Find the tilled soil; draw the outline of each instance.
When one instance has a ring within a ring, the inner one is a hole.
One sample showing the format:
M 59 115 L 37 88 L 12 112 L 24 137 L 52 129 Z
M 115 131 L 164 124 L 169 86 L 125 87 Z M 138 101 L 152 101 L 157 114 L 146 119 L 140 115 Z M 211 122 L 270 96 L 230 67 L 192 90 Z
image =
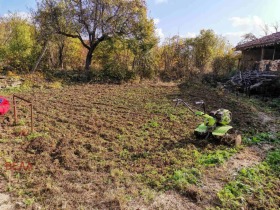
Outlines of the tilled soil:
M 23 162 L 32 164 L 33 168 L 31 171 L 22 171 L 18 173 L 14 171 L 6 171 L 2 168 L 1 173 L 9 183 L 14 201 L 33 198 L 35 203 L 47 209 L 121 209 L 125 208 L 140 209 L 145 208 L 152 209 L 166 207 L 162 209 L 199 209 L 210 205 L 211 200 L 196 201 L 199 205 L 195 203 L 192 195 L 183 196 L 174 191 L 169 191 L 156 197 L 150 205 L 131 205 L 129 200 L 137 198 L 144 184 L 138 176 L 149 171 L 148 165 L 154 167 L 160 172 L 165 173 L 170 165 L 174 164 L 171 155 L 181 148 L 197 148 L 202 150 L 206 147 L 215 149 L 216 144 L 202 142 L 198 144 L 191 132 L 201 120 L 194 117 L 185 107 L 173 108 L 172 99 L 179 97 L 191 102 L 203 98 L 208 105 L 208 109 L 227 108 L 232 111 L 234 118 L 233 124 L 239 130 L 260 128 L 266 130 L 256 119 L 256 108 L 245 104 L 240 104 L 238 99 L 228 96 L 221 97 L 220 93 L 210 90 L 206 92 L 203 88 L 180 89 L 175 86 L 105 85 L 80 85 L 59 89 L 53 89 L 22 94 L 20 96 L 33 101 L 35 113 L 35 128 L 37 135 L 27 136 L 29 131 L 29 110 L 25 107 L 23 102 L 19 102 L 19 119 L 24 119 L 24 125 L 18 126 L 7 125 L 3 127 L 2 139 L 10 139 L 0 143 L 1 153 L 3 157 L 12 159 L 13 162 Z M 225 165 L 225 169 L 218 168 L 225 177 L 232 173 L 241 166 L 249 166 L 262 159 L 260 154 L 253 149 L 245 149 L 246 155 L 238 154 Z M 222 186 L 212 175 L 212 168 L 205 177 L 205 192 L 216 192 L 213 188 Z M 174 198 L 182 202 L 177 203 L 172 200 Z M 249 157 L 254 158 L 252 164 Z M 1 165 L 5 164 L 3 159 Z M 30 140 L 25 140 L 26 136 Z M 238 165 L 236 161 L 240 160 Z

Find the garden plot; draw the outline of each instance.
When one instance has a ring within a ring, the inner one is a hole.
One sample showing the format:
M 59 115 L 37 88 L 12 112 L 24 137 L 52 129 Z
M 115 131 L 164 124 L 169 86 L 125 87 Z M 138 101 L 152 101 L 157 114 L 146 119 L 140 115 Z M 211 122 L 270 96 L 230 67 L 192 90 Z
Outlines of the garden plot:
M 26 171 L 6 170 L 2 167 L 1 172 L 6 180 L 7 190 L 12 194 L 15 201 L 19 200 L 26 206 L 39 205 L 48 209 L 87 209 L 91 208 L 104 209 L 114 209 L 133 208 L 132 203 L 137 202 L 147 207 L 152 206 L 157 202 L 159 192 L 172 192 L 166 194 L 180 196 L 185 201 L 178 208 L 186 203 L 192 202 L 199 208 L 218 204 L 212 203 L 203 191 L 204 181 L 215 172 L 214 167 L 221 166 L 243 148 L 234 148 L 211 141 L 194 139 L 193 130 L 199 123 L 201 119 L 195 117 L 184 107 L 175 108 L 172 99 L 179 97 L 194 103 L 195 99 L 205 99 L 209 110 L 221 107 L 231 109 L 234 117 L 233 124 L 239 130 L 250 132 L 259 128 L 265 132 L 265 128 L 257 119 L 256 107 L 249 103 L 241 103 L 233 96 L 218 97 L 222 94 L 211 89 L 205 94 L 206 89 L 195 87 L 183 89 L 173 86 L 162 86 L 119 85 L 80 85 L 59 89 L 54 89 L 21 94 L 25 98 L 33 100 L 35 113 L 35 133 L 31 134 L 14 131 L 28 128 L 28 113 L 23 110 L 21 116 L 23 120 L 20 126 L 9 126 L 2 135 L 1 144 L 1 153 L 2 165 L 5 161 L 29 163 L 33 166 L 32 170 Z

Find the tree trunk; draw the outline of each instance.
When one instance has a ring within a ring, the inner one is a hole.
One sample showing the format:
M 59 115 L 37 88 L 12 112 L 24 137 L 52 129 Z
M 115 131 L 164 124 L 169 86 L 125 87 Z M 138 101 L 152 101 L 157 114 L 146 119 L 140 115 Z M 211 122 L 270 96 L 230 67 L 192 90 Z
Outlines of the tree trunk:
M 64 44 L 61 46 L 59 46 L 59 66 L 62 70 L 64 68 L 63 61 L 63 56 Z
M 42 51 L 33 68 L 31 72 L 31 73 L 35 72 L 38 67 L 38 66 L 40 63 L 47 49 L 48 41 L 45 41 L 44 44 L 43 50 Z
M 91 80 L 90 69 L 91 61 L 92 63 L 93 52 L 95 48 L 90 48 L 88 51 L 86 58 L 85 71 L 86 71 L 87 81 L 89 82 Z
M 94 49 L 92 48 L 90 49 L 89 49 L 86 57 L 85 70 L 89 72 L 91 63 L 92 62 L 92 58 Z

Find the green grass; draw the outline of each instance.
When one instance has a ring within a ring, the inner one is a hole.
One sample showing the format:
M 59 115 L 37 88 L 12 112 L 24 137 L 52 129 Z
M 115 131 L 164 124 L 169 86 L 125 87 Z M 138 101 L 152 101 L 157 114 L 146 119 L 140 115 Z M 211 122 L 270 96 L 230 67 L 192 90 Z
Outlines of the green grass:
M 195 168 L 183 168 L 179 170 L 175 170 L 173 176 L 171 177 L 171 181 L 178 190 L 183 189 L 190 184 L 198 185 L 200 181 L 201 174 L 199 170 Z
M 237 150 L 233 148 L 228 148 L 224 150 L 222 150 L 208 151 L 207 153 L 200 155 L 200 157 L 198 159 L 198 163 L 205 166 L 214 166 L 223 164 L 224 162 L 230 158 L 233 154 L 237 153 Z
M 253 135 L 246 136 L 246 134 L 243 138 L 243 143 L 250 145 L 256 144 L 259 143 L 280 143 L 280 132 L 273 133 L 271 132 L 260 132 L 262 133 L 258 133 L 252 136 Z
M 237 177 L 232 181 L 227 184 L 218 194 L 221 203 L 224 208 L 233 209 L 249 208 L 250 209 L 278 209 L 280 205 L 280 197 L 277 191 L 279 191 L 280 187 L 279 177 L 280 173 L 280 149 L 270 152 L 267 156 L 266 160 L 260 164 L 256 166 L 248 168 L 244 168 L 240 170 Z

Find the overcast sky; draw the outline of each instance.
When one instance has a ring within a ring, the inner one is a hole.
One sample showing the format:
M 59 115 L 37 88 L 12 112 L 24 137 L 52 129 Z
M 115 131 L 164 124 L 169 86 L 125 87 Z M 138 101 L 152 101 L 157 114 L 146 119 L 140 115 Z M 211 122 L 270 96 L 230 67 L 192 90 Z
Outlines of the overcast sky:
M 261 28 L 266 23 L 270 25 L 278 21 L 280 22 L 280 0 L 147 0 L 147 4 L 149 12 L 149 17 L 155 19 L 157 29 L 157 33 L 162 39 L 178 34 L 183 37 L 193 37 L 198 34 L 201 29 L 213 29 L 216 33 L 225 36 L 234 46 L 240 39 L 243 34 L 251 32 L 258 36 L 262 36 L 264 34 Z M 1 16 L 8 13 L 8 11 L 15 12 L 21 12 L 24 16 L 24 12 L 28 12 L 28 8 L 35 8 L 36 5 L 35 0 L 0 0 L 0 14 Z M 274 32 L 272 27 L 270 32 Z

